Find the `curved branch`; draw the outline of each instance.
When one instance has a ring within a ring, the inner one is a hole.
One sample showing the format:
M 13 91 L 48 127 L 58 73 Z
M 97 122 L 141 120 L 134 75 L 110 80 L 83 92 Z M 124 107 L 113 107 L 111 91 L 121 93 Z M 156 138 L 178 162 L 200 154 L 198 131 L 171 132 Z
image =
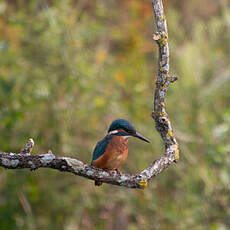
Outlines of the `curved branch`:
M 152 0 L 152 4 L 154 9 L 155 14 L 155 18 L 157 30 L 155 34 L 153 35 L 153 39 L 157 42 L 159 49 L 158 74 L 156 82 L 156 86 L 154 100 L 154 111 L 152 112 L 152 116 L 155 121 L 155 126 L 157 130 L 160 134 L 164 143 L 166 155 L 167 154 L 173 155 L 174 161 L 179 160 L 179 150 L 177 142 L 166 110 L 165 96 L 166 96 L 167 89 L 170 83 L 174 82 L 178 78 L 169 75 L 169 53 L 168 36 L 166 19 L 164 14 L 162 2 L 161 0 Z
M 76 159 L 65 157 L 58 157 L 49 151 L 48 153 L 39 155 L 30 155 L 31 151 L 34 145 L 34 141 L 30 138 L 24 148 L 19 154 L 0 152 L 0 166 L 10 169 L 17 169 L 28 168 L 32 170 L 40 168 L 52 168 L 64 172 L 68 172 L 93 180 L 98 180 L 102 182 L 131 188 L 143 188 L 147 186 L 147 182 L 155 176 L 159 174 L 171 164 L 179 159 L 179 151 L 177 142 L 173 133 L 172 127 L 165 107 L 165 97 L 169 84 L 175 81 L 176 77 L 169 75 L 169 52 L 167 28 L 166 20 L 164 15 L 162 1 L 160 0 L 152 0 L 153 7 L 155 14 L 155 18 L 157 30 L 153 37 L 153 38 L 157 43 L 159 47 L 159 66 L 154 99 L 154 111 L 152 112 L 152 116 L 155 121 L 155 126 L 162 138 L 165 148 L 165 154 L 155 161 L 147 168 L 138 174 L 128 174 L 118 173 L 115 171 L 105 171 L 82 162 Z
M 56 157 L 53 153 L 49 151 L 48 153 L 39 155 L 31 155 L 22 153 L 22 152 L 18 154 L 14 153 L 8 153 L 0 152 L 0 166 L 9 169 L 22 169 L 27 168 L 33 171 L 39 168 L 50 168 L 58 170 L 62 172 L 69 172 L 74 174 L 80 176 L 93 180 L 97 179 L 104 183 L 107 183 L 130 188 L 142 188 L 146 187 L 148 180 L 152 177 L 160 173 L 163 169 L 167 167 L 168 162 L 168 158 L 163 157 L 155 161 L 154 165 L 146 174 L 145 170 L 139 174 L 126 174 L 111 170 L 110 171 L 106 171 L 84 163 L 76 159 L 71 158 L 67 157 Z

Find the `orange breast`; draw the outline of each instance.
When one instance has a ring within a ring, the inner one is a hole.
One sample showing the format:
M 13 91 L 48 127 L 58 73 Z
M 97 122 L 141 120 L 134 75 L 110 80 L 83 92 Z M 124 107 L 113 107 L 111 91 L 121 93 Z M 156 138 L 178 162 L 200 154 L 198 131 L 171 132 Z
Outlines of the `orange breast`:
M 125 140 L 123 137 L 118 136 L 114 136 L 111 140 L 109 144 L 107 146 L 105 153 L 97 159 L 93 161 L 93 165 L 100 168 L 113 170 L 116 169 L 120 168 L 121 166 L 127 158 L 128 154 L 128 141 L 127 137 Z

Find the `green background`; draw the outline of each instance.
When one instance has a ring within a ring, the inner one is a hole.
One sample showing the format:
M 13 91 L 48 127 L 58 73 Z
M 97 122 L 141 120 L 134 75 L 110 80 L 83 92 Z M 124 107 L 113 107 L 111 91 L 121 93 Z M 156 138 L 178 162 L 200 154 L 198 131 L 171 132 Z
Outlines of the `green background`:
M 33 153 L 44 153 L 51 149 L 55 155 L 73 157 L 89 163 L 96 142 L 104 136 L 111 121 L 119 117 L 129 119 L 135 125 L 138 131 L 151 140 L 150 146 L 136 139 L 130 139 L 128 159 L 121 170 L 128 173 L 138 173 L 164 152 L 163 145 L 150 116 L 153 106 L 153 92 L 157 72 L 158 48 L 152 39 L 154 28 L 154 17 L 150 0 L 103 0 L 85 1 L 47 0 L 37 1 L 14 0 L 12 1 L 0 1 L 0 150 L 7 152 L 19 152 L 30 136 L 36 141 Z M 95 229 L 118 230 L 150 230 L 197 229 L 226 230 L 230 228 L 230 74 L 230 7 L 227 0 L 197 0 L 189 1 L 169 0 L 164 2 L 169 33 L 171 73 L 176 74 L 179 78 L 169 89 L 167 96 L 167 109 L 180 145 L 181 154 L 179 162 L 166 170 L 154 179 L 145 190 L 131 190 L 106 184 L 101 187 L 95 187 L 92 181 L 66 173 L 62 173 L 49 169 L 40 169 L 33 172 L 26 170 L 10 170 L 0 169 L 0 230 L 18 230 L 79 230 Z

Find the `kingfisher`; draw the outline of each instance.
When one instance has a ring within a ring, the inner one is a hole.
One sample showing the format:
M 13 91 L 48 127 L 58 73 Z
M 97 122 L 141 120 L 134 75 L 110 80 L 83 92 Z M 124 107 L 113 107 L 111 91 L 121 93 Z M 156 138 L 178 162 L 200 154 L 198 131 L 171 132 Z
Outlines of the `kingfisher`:
M 136 129 L 133 124 L 129 121 L 125 119 L 120 118 L 113 121 L 109 127 L 107 135 L 101 140 L 97 144 L 94 150 L 91 165 L 106 170 L 116 170 L 119 174 L 118 170 L 127 158 L 128 154 L 128 137 L 135 137 L 146 142 L 150 143 L 149 140 L 136 131 Z M 102 185 L 102 182 L 95 180 L 95 185 L 98 186 Z

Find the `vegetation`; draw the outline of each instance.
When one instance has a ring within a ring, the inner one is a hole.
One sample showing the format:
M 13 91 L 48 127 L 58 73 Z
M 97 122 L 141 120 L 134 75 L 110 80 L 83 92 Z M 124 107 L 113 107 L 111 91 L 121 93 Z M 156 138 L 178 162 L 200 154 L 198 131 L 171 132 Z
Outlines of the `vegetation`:
M 43 1 L 14 1 L 0 1 L 0 121 L 0 150 L 18 152 L 31 136 L 36 142 L 34 153 L 44 153 L 50 148 L 54 154 L 75 157 L 85 162 L 90 162 L 93 149 L 97 141 L 104 136 L 111 121 L 119 117 L 128 119 L 134 123 L 138 130 L 151 140 L 151 145 L 146 145 L 136 140 L 130 140 L 129 158 L 121 170 L 130 173 L 138 172 L 163 153 L 161 140 L 154 128 L 154 124 L 150 115 L 153 105 L 153 96 L 154 80 L 157 73 L 157 46 L 152 39 L 153 12 L 150 0 L 104 1 L 63 0 Z M 165 4 L 169 33 L 171 72 L 176 74 L 180 79 L 169 88 L 167 106 L 181 149 L 181 157 L 178 163 L 161 174 L 143 191 L 131 190 L 105 184 L 99 188 L 94 187 L 94 183 L 82 178 L 45 169 L 32 172 L 25 170 L 8 170 L 0 169 L 0 229 L 26 229 L 30 230 L 47 229 L 67 230 L 78 229 L 125 229 L 129 230 L 164 229 L 199 229 L 224 230 L 230 228 L 230 145 L 229 141 L 230 131 L 230 55 L 229 34 L 230 18 L 230 7 L 227 1 L 188 1 L 166 0 Z

